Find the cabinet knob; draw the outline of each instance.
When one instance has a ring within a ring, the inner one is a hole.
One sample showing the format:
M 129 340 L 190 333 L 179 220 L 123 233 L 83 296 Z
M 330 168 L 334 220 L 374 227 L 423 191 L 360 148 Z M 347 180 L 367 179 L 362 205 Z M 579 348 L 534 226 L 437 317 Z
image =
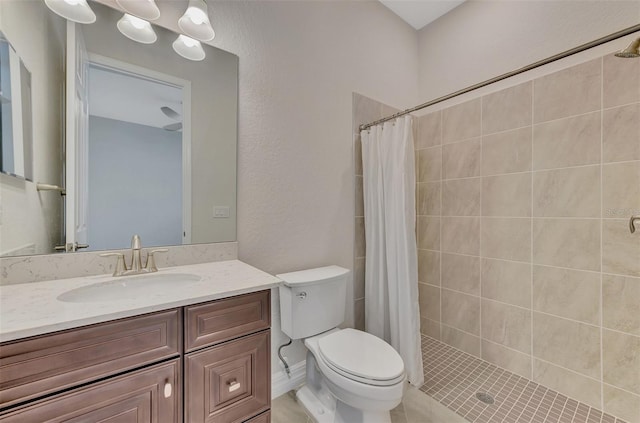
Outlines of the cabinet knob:
M 241 384 L 234 379 L 228 382 L 227 383 L 229 392 L 232 392 L 240 388 L 241 386 Z
M 170 382 L 166 382 L 164 386 L 164 397 L 167 398 L 171 397 L 172 393 L 172 386 Z

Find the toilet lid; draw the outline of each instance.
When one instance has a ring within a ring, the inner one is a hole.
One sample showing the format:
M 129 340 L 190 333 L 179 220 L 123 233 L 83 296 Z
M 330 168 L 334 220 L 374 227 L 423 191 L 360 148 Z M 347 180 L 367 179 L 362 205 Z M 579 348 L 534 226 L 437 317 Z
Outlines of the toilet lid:
M 318 339 L 319 350 L 326 363 L 345 373 L 364 379 L 382 381 L 396 379 L 404 374 L 404 366 L 402 358 L 389 344 L 377 337 L 365 332 L 353 329 L 343 329 Z

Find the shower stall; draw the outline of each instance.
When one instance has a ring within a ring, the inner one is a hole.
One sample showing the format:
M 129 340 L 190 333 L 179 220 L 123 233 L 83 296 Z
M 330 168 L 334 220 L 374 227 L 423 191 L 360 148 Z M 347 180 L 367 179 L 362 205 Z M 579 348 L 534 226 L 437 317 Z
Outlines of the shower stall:
M 640 185 L 640 68 L 638 28 L 633 27 L 631 44 L 615 35 L 409 110 L 417 116 L 414 126 L 419 296 L 425 383 L 420 390 L 470 422 L 640 422 L 640 230 Z M 356 194 L 356 284 L 364 269 L 365 246 L 359 128 L 405 113 L 362 96 L 354 95 L 354 143 Z M 355 309 L 356 325 L 364 329 L 364 293 L 356 289 Z M 593 54 L 592 46 L 608 47 L 608 54 Z

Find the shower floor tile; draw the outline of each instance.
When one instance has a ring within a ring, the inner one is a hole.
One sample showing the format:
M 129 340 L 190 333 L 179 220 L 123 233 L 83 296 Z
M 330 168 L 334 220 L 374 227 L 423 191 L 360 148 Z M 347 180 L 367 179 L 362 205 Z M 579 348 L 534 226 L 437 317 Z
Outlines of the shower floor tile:
M 620 419 L 572 399 L 525 378 L 510 372 L 434 339 L 423 335 L 422 340 L 422 349 L 425 377 L 425 382 L 420 390 L 472 423 L 626 423 Z M 483 402 L 476 397 L 477 392 L 489 393 L 494 401 L 491 405 Z

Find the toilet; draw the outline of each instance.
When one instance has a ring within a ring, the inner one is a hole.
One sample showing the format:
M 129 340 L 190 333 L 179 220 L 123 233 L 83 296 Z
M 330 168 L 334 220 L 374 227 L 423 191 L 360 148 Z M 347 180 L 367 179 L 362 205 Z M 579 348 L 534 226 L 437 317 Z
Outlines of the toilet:
M 337 327 L 344 321 L 346 297 L 346 287 L 350 270 L 336 266 L 318 268 L 277 275 L 283 282 L 279 288 L 282 331 L 292 339 L 303 339 L 307 349 L 305 385 L 296 392 L 297 399 L 318 423 L 390 423 L 390 410 L 401 404 L 406 378 L 403 361 L 399 354 L 385 341 L 371 334 L 350 328 L 342 329 Z

